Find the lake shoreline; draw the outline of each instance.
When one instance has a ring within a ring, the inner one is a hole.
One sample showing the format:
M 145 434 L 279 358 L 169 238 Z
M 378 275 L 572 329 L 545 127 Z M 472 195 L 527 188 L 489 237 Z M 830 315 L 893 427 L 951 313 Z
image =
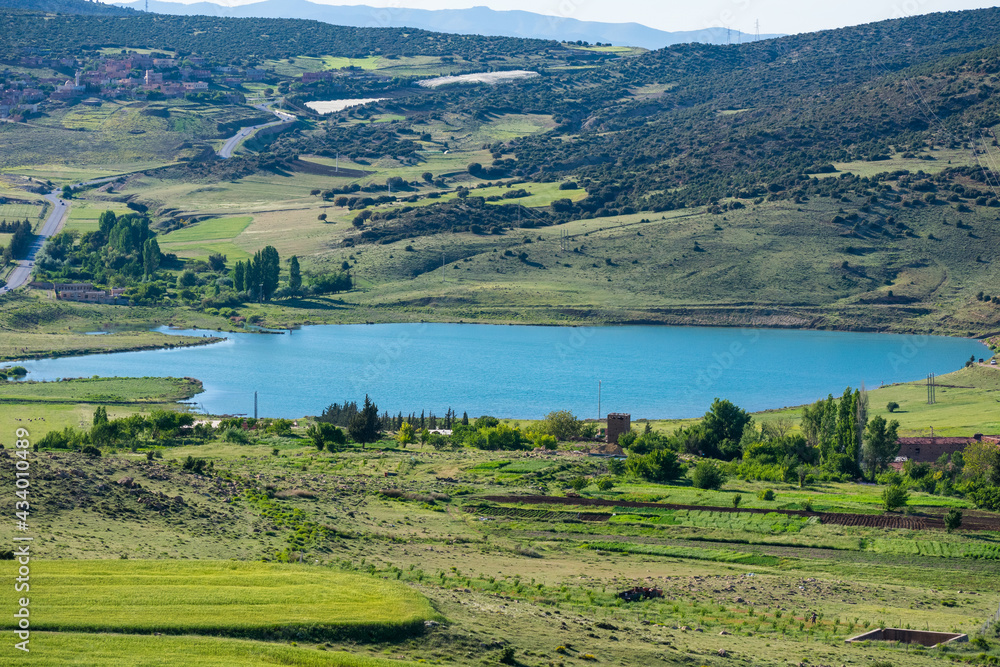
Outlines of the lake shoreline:
M 603 380 L 604 398 L 601 407 L 605 412 L 626 412 L 654 419 L 680 419 L 703 413 L 714 397 L 726 397 L 751 411 L 780 410 L 782 406 L 798 405 L 863 382 L 872 388 L 954 371 L 970 359 L 990 356 L 981 341 L 953 337 L 829 331 L 725 327 L 601 326 L 579 327 L 474 325 L 427 323 L 309 325 L 285 335 L 258 335 L 160 327 L 153 334 L 184 337 L 196 345 L 172 345 L 176 350 L 153 355 L 135 350 L 124 355 L 24 361 L 33 379 L 99 376 L 146 377 L 173 376 L 196 377 L 204 383 L 203 411 L 212 415 L 246 412 L 259 392 L 262 416 L 317 415 L 328 403 L 371 396 L 392 413 L 426 408 L 536 418 L 554 409 L 570 409 L 584 417 L 598 414 L 598 383 Z M 213 345 L 228 339 L 228 346 Z
M 180 323 L 172 323 L 165 326 L 172 330 L 198 330 L 206 333 L 272 335 L 282 335 L 309 326 L 338 326 L 406 324 L 449 324 L 506 327 L 535 327 L 583 329 L 640 327 L 742 329 L 776 331 L 804 331 L 881 334 L 890 335 L 933 336 L 980 341 L 994 351 L 1000 350 L 1000 332 L 994 331 L 978 335 L 933 331 L 905 327 L 900 329 L 859 325 L 840 325 L 823 323 L 816 326 L 770 323 L 762 322 L 743 324 L 707 319 L 703 321 L 651 319 L 609 319 L 587 323 L 546 320 L 531 322 L 493 318 L 454 318 L 446 315 L 440 318 L 397 318 L 373 320 L 349 318 L 332 321 L 316 321 L 309 318 L 299 318 L 279 324 L 260 324 L 261 330 L 190 326 Z M 0 365 L 34 360 L 83 356 L 209 345 L 227 340 L 225 336 L 215 336 L 208 339 L 181 343 L 147 343 L 115 349 L 100 348 L 56 350 L 16 357 L 0 357 Z M 155 331 L 164 324 L 149 319 L 145 331 Z M 144 329 L 133 325 L 132 331 Z

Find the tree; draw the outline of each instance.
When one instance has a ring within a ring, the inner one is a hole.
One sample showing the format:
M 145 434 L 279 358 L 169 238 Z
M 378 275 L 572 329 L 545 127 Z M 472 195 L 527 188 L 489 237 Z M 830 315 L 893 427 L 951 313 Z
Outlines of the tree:
M 149 278 L 153 276 L 158 268 L 160 263 L 161 253 L 157 240 L 153 238 L 146 240 L 143 249 L 143 272 L 145 277 Z
M 894 401 L 890 401 L 887 405 L 887 409 L 890 413 L 894 413 L 900 407 L 898 403 Z
M 597 483 L 597 487 L 599 490 L 604 492 L 609 491 L 614 487 L 614 482 L 611 478 L 607 477 L 602 477 Z
M 578 476 L 569 481 L 569 486 L 577 492 L 581 491 L 588 486 L 589 483 L 587 479 L 581 476 Z
M 245 275 L 246 267 L 242 261 L 238 261 L 234 267 L 233 272 L 233 277 L 234 289 L 238 292 L 246 291 Z
M 1000 452 L 994 444 L 975 440 L 965 447 L 962 453 L 963 466 L 962 470 L 963 476 L 970 480 L 976 481 L 991 476 L 993 470 L 997 468 Z
M 856 448 L 854 460 L 860 464 L 862 457 L 862 451 L 865 433 L 868 423 L 868 414 L 869 402 L 867 392 L 862 384 L 861 388 L 855 392 L 852 406 L 855 412 L 855 438 Z
M 115 226 L 117 222 L 117 216 L 113 211 L 107 210 L 100 215 L 99 220 L 99 231 L 107 238 L 111 231 Z
M 289 281 L 288 286 L 291 291 L 296 292 L 301 288 L 302 281 L 299 263 L 297 257 L 293 255 L 289 261 Z
M 363 445 L 378 441 L 381 435 L 381 423 L 377 406 L 371 400 L 367 393 L 362 410 L 352 417 L 348 426 L 348 431 L 353 441 Z
M 271 246 L 267 246 L 257 252 L 244 270 L 244 283 L 245 291 L 249 292 L 253 298 L 259 301 L 269 301 L 278 286 L 280 271 L 280 258 L 276 249 Z
M 95 411 L 93 419 L 92 425 L 96 426 L 104 423 L 108 423 L 108 418 L 106 408 L 103 406 L 99 406 Z
M 325 448 L 331 452 L 335 451 L 333 445 L 341 445 L 345 443 L 346 439 L 343 432 L 339 428 L 329 423 L 320 422 L 310 425 L 307 429 L 306 434 L 313 442 L 317 449 L 321 451 Z
M 462 421 L 461 419 L 461 424 L 467 426 L 469 425 L 469 419 L 468 414 L 467 412 L 463 412 Z
M 208 258 L 210 269 L 216 272 L 220 272 L 224 271 L 227 259 L 227 256 L 220 253 L 213 253 Z
M 898 508 L 903 507 L 907 504 L 909 498 L 908 492 L 900 485 L 894 485 L 884 489 L 882 496 L 883 505 L 888 512 Z
M 739 457 L 739 445 L 745 425 L 750 422 L 752 418 L 748 413 L 729 401 L 716 398 L 712 404 L 702 423 L 707 437 L 704 443 L 705 455 L 730 459 Z
M 400 427 L 397 436 L 398 442 L 405 448 L 407 444 L 415 443 L 415 435 L 414 428 L 408 422 L 404 422 Z
M 692 475 L 692 480 L 693 484 L 696 488 L 718 490 L 726 482 L 726 475 L 713 461 L 707 460 L 702 460 L 697 464 Z
M 951 533 L 962 525 L 963 518 L 963 514 L 961 510 L 956 508 L 951 508 L 945 517 L 944 522 L 948 533 Z
M 578 419 L 569 411 L 558 411 L 550 412 L 539 425 L 539 430 L 555 437 L 559 440 L 563 441 L 578 437 L 581 425 Z
M 739 505 L 741 504 L 742 498 L 741 494 L 736 494 L 732 499 L 732 504 L 734 508 L 734 509 L 738 509 Z
M 898 431 L 899 423 L 895 420 L 887 423 L 883 417 L 877 415 L 867 424 L 862 449 L 862 456 L 864 468 L 868 473 L 873 482 L 877 473 L 886 469 L 889 463 L 893 461 L 899 452 Z

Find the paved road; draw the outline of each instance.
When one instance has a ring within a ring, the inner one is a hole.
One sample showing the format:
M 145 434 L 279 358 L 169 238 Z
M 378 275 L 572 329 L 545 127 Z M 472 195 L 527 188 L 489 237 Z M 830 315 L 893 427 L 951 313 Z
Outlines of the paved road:
M 48 238 L 60 232 L 65 222 L 70 207 L 67 202 L 59 198 L 62 189 L 53 191 L 43 197 L 53 205 L 53 209 L 36 238 L 29 251 L 26 258 L 19 260 L 7 280 L 7 284 L 0 287 L 0 295 L 18 288 L 30 282 L 36 254 Z M 73 188 L 89 185 L 94 185 L 116 180 L 119 176 L 97 179 L 73 185 Z
M 224 159 L 231 158 L 233 153 L 239 145 L 257 131 L 266 128 L 287 124 L 296 121 L 296 116 L 287 113 L 274 110 L 264 104 L 254 105 L 257 109 L 275 114 L 280 120 L 269 123 L 243 128 L 235 135 L 227 140 L 217 153 L 218 156 Z
M 55 191 L 44 197 L 53 205 L 53 209 L 31 247 L 26 258 L 19 260 L 7 280 L 7 284 L 0 288 L 0 295 L 16 289 L 30 282 L 34 263 L 34 258 L 46 240 L 60 231 L 65 221 L 70 206 L 64 201 L 58 198 Z

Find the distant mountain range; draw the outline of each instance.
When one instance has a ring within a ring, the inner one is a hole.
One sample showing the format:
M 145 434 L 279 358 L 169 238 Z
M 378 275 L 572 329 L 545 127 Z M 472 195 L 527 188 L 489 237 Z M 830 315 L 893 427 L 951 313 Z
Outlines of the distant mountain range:
M 92 15 L 132 15 L 134 11 L 116 6 L 88 0 L 0 0 L 0 9 L 9 10 L 27 11 L 32 12 L 39 11 L 63 14 Z
M 408 27 L 453 34 L 473 34 L 568 41 L 581 41 L 657 49 L 676 44 L 695 42 L 718 44 L 752 40 L 756 37 L 735 31 L 728 32 L 725 28 L 709 28 L 697 31 L 666 32 L 635 23 L 612 23 L 590 22 L 520 11 L 498 11 L 485 7 L 451 10 L 428 10 L 397 8 L 380 8 L 362 5 L 340 6 L 313 3 L 306 0 L 271 0 L 234 7 L 228 7 L 209 2 L 190 4 L 149 0 L 149 10 L 154 13 L 180 15 L 202 15 L 226 17 L 292 18 L 317 20 L 336 25 L 362 27 Z M 116 5 L 142 10 L 145 5 L 144 0 L 120 2 Z M 761 39 L 773 38 L 781 35 L 761 35 Z

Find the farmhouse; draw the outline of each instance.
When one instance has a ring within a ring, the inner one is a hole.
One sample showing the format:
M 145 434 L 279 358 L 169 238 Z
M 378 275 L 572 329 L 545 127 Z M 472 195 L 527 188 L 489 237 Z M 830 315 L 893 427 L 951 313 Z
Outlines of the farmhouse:
M 974 442 L 986 442 L 1000 445 L 1000 435 L 989 435 L 977 434 L 971 437 L 906 437 L 898 439 L 900 447 L 897 457 L 897 463 L 908 461 L 933 463 L 937 461 L 943 454 L 951 455 L 955 452 L 963 451 L 968 445 Z
M 123 297 L 125 288 L 114 288 L 110 290 L 101 290 L 96 288 L 90 283 L 84 283 L 64 284 L 56 283 L 51 287 L 57 299 L 81 302 L 126 305 L 128 300 Z

